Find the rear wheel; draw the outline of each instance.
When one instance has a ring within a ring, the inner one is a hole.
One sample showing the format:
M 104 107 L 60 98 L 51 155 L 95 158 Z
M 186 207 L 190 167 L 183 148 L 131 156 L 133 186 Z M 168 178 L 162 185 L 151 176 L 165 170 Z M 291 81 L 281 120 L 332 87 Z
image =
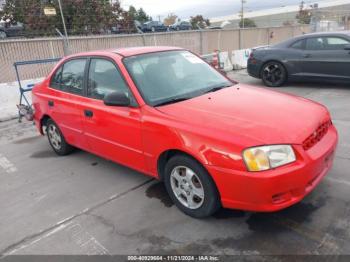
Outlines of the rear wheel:
M 49 119 L 48 119 L 46 123 L 46 130 L 48 139 L 51 146 L 55 152 L 57 154 L 61 156 L 67 155 L 68 154 L 72 152 L 73 148 L 72 146 L 67 143 L 62 133 L 59 128 L 53 120 Z
M 208 172 L 198 162 L 191 158 L 183 155 L 178 155 L 171 158 L 166 165 L 165 170 L 165 175 L 164 177 L 166 188 L 171 198 L 178 208 L 186 214 L 192 217 L 199 218 L 203 218 L 211 215 L 217 211 L 220 207 L 220 198 L 216 187 Z
M 279 87 L 283 85 L 286 82 L 287 78 L 287 72 L 283 65 L 281 63 L 274 61 L 272 61 L 265 64 L 262 69 L 261 76 L 262 79 L 265 85 L 271 87 Z

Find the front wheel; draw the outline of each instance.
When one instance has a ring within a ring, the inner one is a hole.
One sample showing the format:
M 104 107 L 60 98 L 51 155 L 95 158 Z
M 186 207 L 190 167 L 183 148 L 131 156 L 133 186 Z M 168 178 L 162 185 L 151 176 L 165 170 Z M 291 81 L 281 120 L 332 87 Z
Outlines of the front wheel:
M 171 198 L 178 208 L 186 214 L 192 217 L 199 218 L 207 217 L 215 213 L 220 207 L 220 200 L 218 191 L 212 179 L 209 174 L 204 168 L 203 166 L 193 159 L 189 157 L 181 155 L 178 155 L 171 158 L 166 165 L 164 178 L 167 191 Z
M 72 146 L 67 143 L 62 133 L 57 125 L 53 120 L 49 119 L 46 123 L 46 130 L 48 139 L 51 146 L 55 152 L 57 154 L 61 156 L 67 155 L 68 154 L 72 152 L 73 148 Z
M 265 64 L 262 69 L 261 76 L 262 79 L 265 85 L 269 87 L 279 87 L 283 85 L 286 82 L 287 78 L 287 72 L 283 65 L 281 63 L 274 61 L 272 61 Z

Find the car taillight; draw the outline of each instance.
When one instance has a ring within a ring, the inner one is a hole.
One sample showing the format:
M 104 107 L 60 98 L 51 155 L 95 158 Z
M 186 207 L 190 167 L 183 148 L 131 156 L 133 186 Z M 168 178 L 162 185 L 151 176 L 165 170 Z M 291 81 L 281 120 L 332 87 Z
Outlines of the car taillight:
M 250 59 L 253 59 L 254 57 L 254 55 L 252 51 L 249 56 Z

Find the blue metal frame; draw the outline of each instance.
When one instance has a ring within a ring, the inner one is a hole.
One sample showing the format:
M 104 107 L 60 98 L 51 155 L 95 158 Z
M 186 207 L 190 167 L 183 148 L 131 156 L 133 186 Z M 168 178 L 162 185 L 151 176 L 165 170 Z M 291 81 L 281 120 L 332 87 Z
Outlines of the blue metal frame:
M 54 58 L 50 59 L 34 60 L 28 61 L 24 61 L 16 62 L 15 61 L 14 66 L 16 73 L 16 75 L 19 87 L 20 95 L 19 105 L 21 105 L 23 100 L 24 100 L 27 106 L 31 106 L 25 94 L 26 93 L 32 91 L 33 88 L 35 84 L 29 84 L 24 87 L 22 85 L 20 78 L 19 71 L 19 67 L 21 66 L 37 64 L 53 63 L 57 62 L 61 60 L 61 58 Z M 22 116 L 19 111 L 19 121 L 21 121 L 21 118 Z

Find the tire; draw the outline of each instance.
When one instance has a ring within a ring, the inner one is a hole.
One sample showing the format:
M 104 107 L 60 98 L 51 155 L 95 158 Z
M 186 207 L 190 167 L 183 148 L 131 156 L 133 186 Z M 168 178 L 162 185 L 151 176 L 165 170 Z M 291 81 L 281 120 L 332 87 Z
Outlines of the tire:
M 279 87 L 285 84 L 287 80 L 288 76 L 288 74 L 285 68 L 280 62 L 274 61 L 270 61 L 265 64 L 262 68 L 261 73 L 261 78 L 265 86 L 272 87 Z
M 67 143 L 62 133 L 57 125 L 53 120 L 49 119 L 48 119 L 46 123 L 46 131 L 49 142 L 52 148 L 56 154 L 60 156 L 64 156 L 67 155 L 73 151 L 73 147 Z
M 154 26 L 153 28 L 152 26 L 151 31 L 154 32 L 156 31 Z
M 4 31 L 0 30 L 0 39 L 6 39 L 7 37 L 7 35 Z
M 215 184 L 210 175 L 202 165 L 195 160 L 185 155 L 176 155 L 168 161 L 165 167 L 164 180 L 167 191 L 172 200 L 181 211 L 190 216 L 196 218 L 205 218 L 215 213 L 221 206 L 219 194 Z
M 175 30 L 180 31 L 180 28 L 178 27 L 175 28 L 177 29 Z

